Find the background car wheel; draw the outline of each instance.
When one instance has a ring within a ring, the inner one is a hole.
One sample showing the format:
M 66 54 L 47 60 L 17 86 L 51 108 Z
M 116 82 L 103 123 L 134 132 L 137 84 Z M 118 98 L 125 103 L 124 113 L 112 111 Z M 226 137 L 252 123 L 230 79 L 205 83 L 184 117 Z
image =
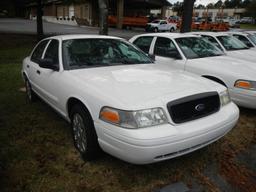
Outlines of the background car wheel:
M 172 31 L 176 30 L 172 27 L 170 30 L 170 32 L 174 32 Z
M 159 31 L 157 27 L 155 29 L 154 27 L 154 32 L 158 32 Z
M 26 79 L 25 82 L 26 94 L 29 101 L 32 102 L 36 101 L 36 97 L 37 97 L 33 90 L 32 91 L 31 85 L 28 79 Z
M 71 124 L 74 144 L 76 148 L 80 153 L 83 160 L 88 160 L 88 161 L 96 159 L 100 154 L 100 149 L 97 136 L 93 122 L 93 121 L 89 113 L 86 109 L 86 108 L 80 105 L 75 105 L 71 110 Z

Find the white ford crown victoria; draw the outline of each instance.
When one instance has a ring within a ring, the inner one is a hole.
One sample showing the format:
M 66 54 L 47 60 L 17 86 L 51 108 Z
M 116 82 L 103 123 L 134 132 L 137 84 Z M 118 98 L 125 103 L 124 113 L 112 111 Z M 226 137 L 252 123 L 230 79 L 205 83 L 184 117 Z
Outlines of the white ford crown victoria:
M 166 70 L 154 64 L 148 56 L 128 42 L 119 38 L 104 36 L 70 35 L 53 37 L 43 40 L 36 46 L 31 55 L 24 59 L 22 72 L 25 82 L 28 97 L 32 102 L 38 95 L 71 123 L 75 146 L 84 159 L 93 159 L 99 154 L 100 148 L 106 152 L 125 161 L 137 164 L 143 164 L 156 162 L 168 159 L 188 153 L 205 146 L 219 139 L 235 126 L 239 116 L 239 111 L 236 105 L 230 101 L 227 89 L 223 86 L 209 80 L 182 72 Z
M 195 32 L 191 34 L 196 34 L 200 35 L 212 43 L 220 49 L 227 55 L 231 57 L 236 58 L 247 61 L 254 62 L 255 64 L 256 59 L 255 48 L 251 48 L 247 46 L 241 41 L 231 35 L 227 33 L 221 32 Z
M 207 41 L 202 37 L 188 34 L 172 33 L 157 33 L 152 34 L 146 34 L 133 37 L 130 41 L 147 53 L 155 55 L 156 63 L 159 65 L 165 66 L 168 68 L 183 70 L 197 74 L 220 83 L 228 87 L 230 95 L 234 102 L 241 106 L 256 109 L 256 67 L 255 63 L 234 58 L 225 55 L 222 51 L 212 44 Z

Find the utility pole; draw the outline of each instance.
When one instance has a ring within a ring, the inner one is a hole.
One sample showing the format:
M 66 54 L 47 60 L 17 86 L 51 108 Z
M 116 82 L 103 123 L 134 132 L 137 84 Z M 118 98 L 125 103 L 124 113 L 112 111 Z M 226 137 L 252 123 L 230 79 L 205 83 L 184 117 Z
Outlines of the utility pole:
M 192 31 L 191 30 L 192 19 L 193 13 L 193 9 L 195 1 L 196 0 L 184 0 L 183 5 L 184 7 L 182 15 L 182 23 L 180 32 L 183 33 Z
M 109 5 L 108 4 L 108 0 L 98 0 L 99 8 L 99 34 L 102 35 L 108 35 L 108 9 Z

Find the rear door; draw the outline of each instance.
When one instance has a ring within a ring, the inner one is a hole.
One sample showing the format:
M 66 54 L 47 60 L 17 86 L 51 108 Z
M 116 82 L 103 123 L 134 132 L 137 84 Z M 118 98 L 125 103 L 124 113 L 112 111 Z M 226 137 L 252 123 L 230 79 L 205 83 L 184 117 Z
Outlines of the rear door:
M 136 39 L 136 40 L 132 43 L 138 47 L 147 54 L 148 54 L 152 43 L 152 41 L 154 37 L 150 36 L 142 36 L 144 37 L 140 37 Z
M 40 82 L 38 78 L 40 77 L 39 71 L 40 69 L 39 64 L 39 60 L 42 59 L 43 54 L 47 45 L 48 45 L 49 41 L 50 40 L 44 40 L 40 42 L 33 51 L 33 52 L 26 67 L 29 68 L 29 72 L 28 77 L 31 84 L 32 88 L 37 94 L 41 96 L 42 92 L 41 91 L 41 86 Z

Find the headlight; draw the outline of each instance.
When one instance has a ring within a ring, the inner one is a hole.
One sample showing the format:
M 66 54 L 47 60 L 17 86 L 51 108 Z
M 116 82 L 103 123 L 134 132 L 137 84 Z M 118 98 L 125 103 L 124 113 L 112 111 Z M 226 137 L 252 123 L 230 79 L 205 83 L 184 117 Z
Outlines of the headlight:
M 165 113 L 162 108 L 156 108 L 143 110 L 133 111 L 126 111 L 112 108 L 108 107 L 103 107 L 100 112 L 99 118 L 102 120 L 115 125 L 126 128 L 141 128 L 154 126 L 168 123 L 167 117 L 166 117 Z
M 237 80 L 239 81 L 236 81 L 234 86 L 238 88 L 241 88 L 251 90 L 256 90 L 256 81 L 241 80 Z
M 220 93 L 220 98 L 221 106 L 225 106 L 227 104 L 231 102 L 230 96 L 229 95 L 228 90 L 226 90 Z

